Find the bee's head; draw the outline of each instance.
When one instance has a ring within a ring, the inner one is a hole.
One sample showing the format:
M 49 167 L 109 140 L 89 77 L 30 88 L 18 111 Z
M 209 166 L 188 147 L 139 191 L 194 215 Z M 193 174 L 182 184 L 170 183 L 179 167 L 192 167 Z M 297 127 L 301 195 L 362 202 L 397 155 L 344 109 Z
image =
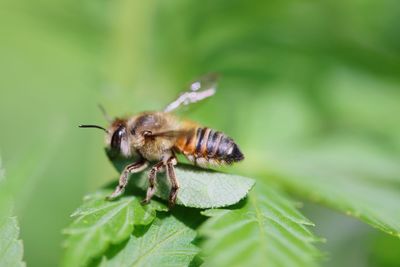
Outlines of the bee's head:
M 108 133 L 106 139 L 106 143 L 108 147 L 113 153 L 114 154 L 121 154 L 125 156 L 130 156 L 131 152 L 129 141 L 129 139 L 126 120 L 119 119 L 115 119 L 108 130 Z
M 120 119 L 115 119 L 111 124 L 111 126 L 107 129 L 97 125 L 81 125 L 78 127 L 85 128 L 96 128 L 104 130 L 106 133 L 106 142 L 107 148 L 114 156 L 121 154 L 128 157 L 131 153 L 129 142 L 128 132 L 127 131 L 126 120 Z

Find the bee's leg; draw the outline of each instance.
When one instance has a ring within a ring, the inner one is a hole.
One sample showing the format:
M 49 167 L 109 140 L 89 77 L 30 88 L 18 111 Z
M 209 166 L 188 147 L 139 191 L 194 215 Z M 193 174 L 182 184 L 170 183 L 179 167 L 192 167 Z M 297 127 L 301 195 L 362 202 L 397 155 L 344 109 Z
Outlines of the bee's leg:
M 109 200 L 116 198 L 122 194 L 128 182 L 129 174 L 136 173 L 140 172 L 147 168 L 148 164 L 148 163 L 145 159 L 141 159 L 140 161 L 127 165 L 124 169 L 119 179 L 119 184 L 111 195 L 106 198 Z
M 155 182 L 156 176 L 157 174 L 164 165 L 164 163 L 165 162 L 161 161 L 154 165 L 150 171 L 148 176 L 149 182 L 149 187 L 148 187 L 145 199 L 140 203 L 144 204 L 148 204 L 153 196 L 155 192 Z
M 171 189 L 169 197 L 169 207 L 170 209 L 175 205 L 178 191 L 179 187 L 179 183 L 176 177 L 174 166 L 175 165 L 177 164 L 177 161 L 175 156 L 174 156 L 169 159 L 168 160 L 166 164 L 167 170 L 167 175 L 171 183 Z

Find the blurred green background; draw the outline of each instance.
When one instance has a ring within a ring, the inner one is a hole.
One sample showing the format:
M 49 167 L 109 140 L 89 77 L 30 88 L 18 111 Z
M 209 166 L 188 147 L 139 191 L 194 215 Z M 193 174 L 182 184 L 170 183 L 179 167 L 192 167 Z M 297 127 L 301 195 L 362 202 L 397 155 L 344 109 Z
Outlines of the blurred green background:
M 276 155 L 315 146 L 327 140 L 333 140 L 331 144 L 358 144 L 399 164 L 400 146 L 400 2 L 395 0 L 259 1 L 210 1 L 59 0 L 2 0 L 0 10 L 0 120 L 1 124 L 0 153 L 16 204 L 15 208 L 20 224 L 28 266 L 56 266 L 61 255 L 62 230 L 70 221 L 69 215 L 79 204 L 83 195 L 116 178 L 117 174 L 103 152 L 103 136 L 100 132 L 77 129 L 79 123 L 107 124 L 96 106 L 100 102 L 112 116 L 162 108 L 182 90 L 188 82 L 205 73 L 220 72 L 221 78 L 217 95 L 187 116 L 208 126 L 222 130 L 235 138 L 247 156 L 246 161 L 234 170 L 248 176 L 262 178 L 268 171 Z M 305 202 L 303 211 L 316 225 L 317 235 L 327 238 L 327 243 L 319 245 L 329 258 L 323 264 L 327 266 L 398 266 L 400 243 L 398 239 L 379 232 L 360 222 L 320 206 Z M 353 164 L 358 159 L 341 157 L 343 164 Z

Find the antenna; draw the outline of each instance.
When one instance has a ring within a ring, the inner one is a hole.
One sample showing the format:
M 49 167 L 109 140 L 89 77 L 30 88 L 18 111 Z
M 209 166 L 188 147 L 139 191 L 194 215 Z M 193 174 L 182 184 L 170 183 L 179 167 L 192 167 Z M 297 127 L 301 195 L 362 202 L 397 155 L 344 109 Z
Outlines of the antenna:
M 95 128 L 100 129 L 106 132 L 107 133 L 109 133 L 109 131 L 103 127 L 96 125 L 80 125 L 77 127 L 82 128 Z
M 113 120 L 106 111 L 104 107 L 100 104 L 98 104 L 98 106 L 104 117 L 109 123 L 112 123 Z

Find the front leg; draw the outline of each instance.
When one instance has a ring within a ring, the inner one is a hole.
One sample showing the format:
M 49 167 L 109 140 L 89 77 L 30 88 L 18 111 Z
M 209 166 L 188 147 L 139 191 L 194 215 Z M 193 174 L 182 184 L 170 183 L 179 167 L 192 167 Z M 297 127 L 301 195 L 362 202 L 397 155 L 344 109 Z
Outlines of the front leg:
M 118 197 L 123 193 L 128 182 L 129 175 L 133 173 L 137 173 L 142 171 L 148 167 L 148 163 L 145 159 L 141 159 L 140 161 L 127 165 L 124 169 L 119 179 L 119 184 L 111 195 L 106 198 L 110 200 L 114 199 Z

